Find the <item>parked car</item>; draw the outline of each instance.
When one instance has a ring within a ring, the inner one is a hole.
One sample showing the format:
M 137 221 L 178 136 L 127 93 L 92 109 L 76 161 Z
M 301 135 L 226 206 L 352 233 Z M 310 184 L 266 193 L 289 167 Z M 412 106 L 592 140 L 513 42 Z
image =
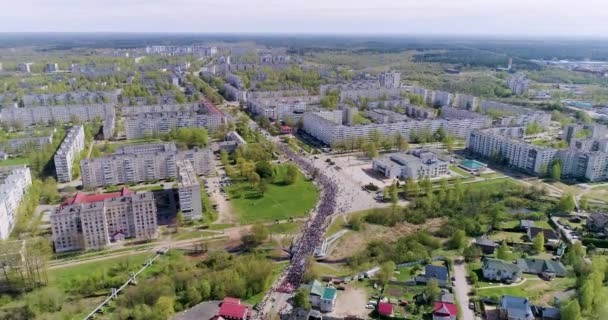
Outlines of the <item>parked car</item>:
M 470 309 L 474 311 L 475 311 L 475 303 L 471 301 L 470 301 L 468 306 L 469 308 Z

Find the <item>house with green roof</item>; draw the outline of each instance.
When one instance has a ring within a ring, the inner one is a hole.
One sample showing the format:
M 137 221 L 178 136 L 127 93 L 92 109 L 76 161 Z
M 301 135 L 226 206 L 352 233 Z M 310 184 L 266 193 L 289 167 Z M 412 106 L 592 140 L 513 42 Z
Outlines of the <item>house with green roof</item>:
M 312 280 L 309 284 L 310 293 L 309 300 L 313 308 L 316 308 L 323 312 L 332 312 L 335 305 L 336 300 L 337 296 L 337 289 L 333 287 L 324 286 L 322 283 L 316 280 Z
M 567 272 L 564 266 L 561 262 L 557 261 L 539 259 L 530 259 L 517 259 L 517 265 L 523 273 L 531 274 L 535 274 L 540 276 L 544 279 L 549 280 L 555 277 L 565 277 Z
M 515 264 L 507 262 L 503 260 L 490 258 L 486 258 L 483 260 L 482 271 L 484 278 L 489 280 L 510 283 L 518 281 L 521 277 L 521 271 L 519 267 Z

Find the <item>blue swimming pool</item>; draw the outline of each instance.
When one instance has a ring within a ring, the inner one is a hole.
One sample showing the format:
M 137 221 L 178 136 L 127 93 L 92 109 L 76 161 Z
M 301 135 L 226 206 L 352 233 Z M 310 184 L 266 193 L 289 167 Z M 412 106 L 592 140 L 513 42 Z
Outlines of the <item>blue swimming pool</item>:
M 475 160 L 464 160 L 460 162 L 460 166 L 466 169 L 473 171 L 478 170 L 486 166 L 487 165 L 483 163 Z

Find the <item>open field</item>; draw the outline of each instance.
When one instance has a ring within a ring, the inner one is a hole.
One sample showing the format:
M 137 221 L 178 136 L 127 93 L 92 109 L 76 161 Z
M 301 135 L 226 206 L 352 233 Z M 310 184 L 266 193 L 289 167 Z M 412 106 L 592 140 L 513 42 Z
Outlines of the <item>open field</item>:
M 269 231 L 274 234 L 288 234 L 297 233 L 300 229 L 302 225 L 302 222 L 287 222 L 289 223 L 274 224 L 269 227 Z
M 29 159 L 25 158 L 9 158 L 11 159 L 4 160 L 0 160 L 0 166 L 8 166 L 21 165 L 25 165 L 29 164 Z
M 257 190 L 250 190 L 247 182 L 239 182 L 227 188 L 226 188 L 231 199 L 230 201 L 242 224 L 248 224 L 256 222 L 265 222 L 288 219 L 290 217 L 305 217 L 316 204 L 318 196 L 318 191 L 315 185 L 300 175 L 296 182 L 290 185 L 274 184 L 268 184 L 266 192 L 261 196 Z
M 529 278 L 525 278 L 525 281 L 513 286 L 508 286 L 504 285 L 500 287 L 480 288 L 477 289 L 478 295 L 485 297 L 499 297 L 502 295 L 510 295 L 524 297 L 528 297 L 535 303 L 547 304 L 553 301 L 553 297 L 558 293 L 563 292 L 574 286 L 575 282 L 575 278 L 557 278 L 551 281 L 545 281 L 537 277 L 531 277 Z

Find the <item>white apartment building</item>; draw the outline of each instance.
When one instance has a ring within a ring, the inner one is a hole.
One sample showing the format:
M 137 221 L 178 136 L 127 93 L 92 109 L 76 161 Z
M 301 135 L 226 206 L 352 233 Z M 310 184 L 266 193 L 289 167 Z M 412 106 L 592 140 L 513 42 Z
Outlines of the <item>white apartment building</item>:
M 418 179 L 425 177 L 433 178 L 448 174 L 448 163 L 438 159 L 437 154 L 428 150 L 419 149 L 406 153 L 397 153 L 375 158 L 372 160 L 372 169 L 381 173 L 387 178 L 393 179 L 397 178 L 401 179 L 405 179 L 409 178 Z
M 125 188 L 120 191 L 112 193 L 92 195 L 87 195 L 79 191 L 75 197 L 69 199 L 55 209 L 50 218 L 53 242 L 55 246 L 55 252 L 61 252 L 79 250 L 101 249 L 108 246 L 113 242 L 128 238 L 145 240 L 157 238 L 158 234 L 157 215 L 157 210 L 154 197 L 152 192 L 134 193 Z
M 425 131 L 430 132 L 436 132 L 438 128 L 443 126 L 447 133 L 456 137 L 465 138 L 471 130 L 485 128 L 491 125 L 486 117 L 482 117 L 470 119 L 458 119 L 452 120 L 444 119 L 424 120 L 418 121 L 414 120 L 408 121 L 391 123 L 347 126 L 342 124 L 342 111 L 333 111 L 331 112 L 314 112 L 306 113 L 303 118 L 303 129 L 309 134 L 324 143 L 329 145 L 333 145 L 337 142 L 361 138 L 365 140 L 368 140 L 372 132 L 377 132 L 384 136 L 389 137 L 399 134 L 408 139 Z
M 16 219 L 17 209 L 32 182 L 30 169 L 25 166 L 16 166 L 12 167 L 4 167 L 0 168 L 0 240 L 6 240 L 9 236 L 14 226 Z
M 58 182 L 68 182 L 72 180 L 72 170 L 73 164 L 85 146 L 85 142 L 84 127 L 81 125 L 70 127 L 66 135 L 66 136 L 54 156 L 54 161 L 57 179 Z
M 477 110 L 479 102 L 479 98 L 474 96 L 458 93 L 455 97 L 452 103 L 453 107 L 460 109 L 469 110 L 473 111 Z
M 444 106 L 448 106 L 451 104 L 453 96 L 451 93 L 442 91 L 432 91 L 430 96 L 430 100 L 429 102 L 434 106 L 438 106 L 442 107 Z
M 191 162 L 197 174 L 208 174 L 212 172 L 215 166 L 215 159 L 210 148 L 197 148 L 181 151 L 177 149 L 174 143 L 160 143 L 158 144 L 141 144 L 123 147 L 119 149 L 112 155 L 100 158 L 86 159 L 81 161 L 81 174 L 84 188 L 91 188 L 103 186 L 145 182 L 146 181 L 155 181 L 167 179 L 174 179 L 178 178 L 177 162 L 187 160 Z
M 379 73 L 378 79 L 381 87 L 388 88 L 388 89 L 401 87 L 401 74 L 397 72 L 384 72 L 380 74 Z
M 52 143 L 53 139 L 53 133 L 47 136 L 35 137 L 31 137 L 15 138 L 7 140 L 6 142 L 1 144 L 0 149 L 5 152 L 11 154 L 18 154 L 32 147 L 38 149 L 40 149 Z
M 299 121 L 303 116 L 304 112 L 311 110 L 313 105 L 320 105 L 321 96 L 293 96 L 289 97 L 283 97 L 263 98 L 249 99 L 247 102 L 247 107 L 249 112 L 254 115 L 284 121 L 288 119 L 295 121 Z
M 103 105 L 87 105 L 36 107 L 27 107 L 23 108 L 13 107 L 2 108 L 0 111 L 0 120 L 5 123 L 10 124 L 19 123 L 26 127 L 37 124 L 52 124 L 69 123 L 75 118 L 80 121 L 89 122 L 96 119 L 103 120 L 107 116 L 115 113 L 115 109 L 113 105 Z
M 105 140 L 109 140 L 113 137 L 114 133 L 116 120 L 116 116 L 115 112 L 111 112 L 104 117 L 104 120 L 102 130 L 103 136 Z
M 509 87 L 513 94 L 517 95 L 521 95 L 527 92 L 529 88 L 530 84 L 530 81 L 528 80 L 526 75 L 522 73 L 512 75 L 508 78 L 507 78 L 505 82 L 507 87 Z
M 177 168 L 178 174 L 177 183 L 179 206 L 184 218 L 188 220 L 195 220 L 202 219 L 203 215 L 202 208 L 201 189 L 199 181 L 191 162 L 187 160 L 177 161 Z

